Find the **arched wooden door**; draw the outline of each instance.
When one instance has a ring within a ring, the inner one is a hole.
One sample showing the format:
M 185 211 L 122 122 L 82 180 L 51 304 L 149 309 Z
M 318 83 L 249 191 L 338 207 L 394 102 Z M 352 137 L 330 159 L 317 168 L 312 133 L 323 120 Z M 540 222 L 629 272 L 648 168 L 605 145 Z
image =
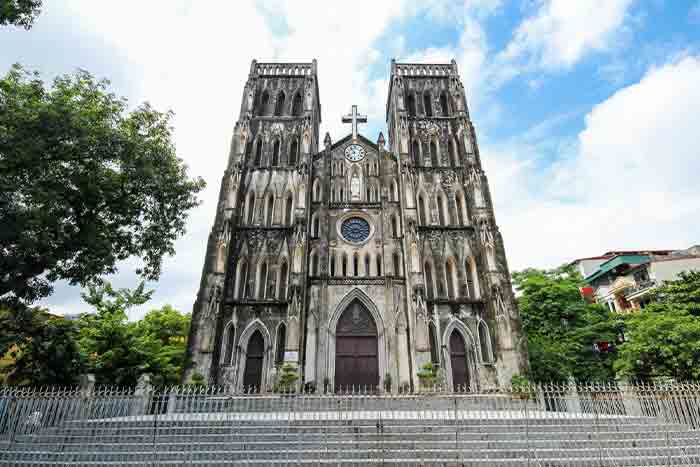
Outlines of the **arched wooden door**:
M 376 323 L 369 312 L 361 302 L 356 299 L 345 309 L 338 322 L 336 330 L 335 386 L 336 391 L 341 391 L 353 388 L 369 388 L 373 390 L 379 385 L 378 357 L 378 344 Z
M 246 355 L 246 361 L 243 382 L 245 392 L 255 392 L 260 391 L 262 380 L 264 349 L 264 340 L 260 331 L 256 330 L 249 339 Z
M 450 336 L 449 343 L 452 372 L 453 389 L 456 391 L 468 391 L 470 387 L 470 377 L 468 367 L 468 356 L 465 349 L 465 344 L 461 335 L 457 330 L 453 330 Z

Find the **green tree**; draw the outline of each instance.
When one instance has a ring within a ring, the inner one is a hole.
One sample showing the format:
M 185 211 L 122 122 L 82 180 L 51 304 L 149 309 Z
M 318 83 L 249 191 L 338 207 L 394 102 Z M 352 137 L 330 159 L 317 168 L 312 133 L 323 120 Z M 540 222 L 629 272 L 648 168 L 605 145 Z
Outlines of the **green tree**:
M 76 383 L 78 375 L 82 372 L 84 366 L 77 339 L 78 331 L 76 323 L 57 316 L 52 316 L 44 310 L 36 307 L 27 307 L 20 304 L 12 309 L 0 306 L 0 356 L 7 356 L 7 366 L 1 370 L 4 382 L 10 384 L 55 385 L 67 385 Z
M 16 65 L 0 80 L 0 226 L 0 270 L 4 271 L 0 285 L 0 298 L 28 303 L 52 293 L 52 283 L 60 279 L 83 285 L 115 271 L 118 261 L 133 257 L 139 258 L 144 266 L 136 272 L 146 279 L 154 280 L 160 275 L 163 256 L 174 253 L 174 242 L 184 231 L 188 211 L 199 203 L 196 196 L 204 186 L 203 179 L 189 179 L 184 163 L 176 157 L 170 124 L 171 112 L 159 113 L 147 103 L 127 112 L 127 101 L 109 92 L 108 81 L 96 79 L 86 71 L 56 78 L 51 86 L 46 86 L 39 76 Z
M 0 25 L 12 25 L 24 27 L 26 29 L 30 29 L 34 21 L 41 11 L 42 0 L 2 0 L 0 3 Z
M 657 377 L 670 377 L 682 381 L 700 381 L 700 301 L 700 271 L 682 273 L 678 280 L 668 282 L 654 290 L 652 294 L 652 302 L 640 312 L 626 316 L 626 341 L 621 347 L 615 367 L 620 375 L 633 379 L 647 380 Z
M 528 269 L 513 274 L 513 282 L 519 292 L 518 303 L 523 324 L 528 337 L 528 346 L 532 380 L 541 382 L 564 381 L 571 377 L 580 380 L 609 380 L 614 378 L 613 364 L 614 356 L 594 351 L 594 343 L 600 341 L 615 342 L 622 328 L 617 318 L 600 305 L 584 303 L 578 288 L 584 285 L 581 275 L 572 267 L 567 265 L 553 270 Z

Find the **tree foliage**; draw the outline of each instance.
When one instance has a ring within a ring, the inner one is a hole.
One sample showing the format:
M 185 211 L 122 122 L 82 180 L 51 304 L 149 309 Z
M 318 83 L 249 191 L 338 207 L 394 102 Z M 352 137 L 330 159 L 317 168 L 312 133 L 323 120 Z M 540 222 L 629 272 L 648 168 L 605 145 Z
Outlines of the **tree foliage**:
M 602 354 L 594 350 L 594 344 L 599 341 L 615 342 L 621 330 L 621 323 L 605 308 L 596 304 L 587 304 L 582 299 L 578 288 L 584 284 L 580 275 L 572 266 L 563 266 L 553 270 L 528 269 L 513 274 L 514 285 L 519 292 L 518 303 L 524 327 L 527 334 L 531 371 L 530 378 L 537 382 L 565 381 L 571 377 L 580 380 L 608 380 L 614 377 L 612 365 L 614 356 L 607 354 Z
M 36 74 L 15 65 L 0 81 L 0 226 L 0 269 L 4 273 L 0 283 L 0 295 L 29 303 L 52 292 L 52 283 L 60 279 L 84 286 L 105 274 L 115 272 L 118 261 L 133 257 L 139 258 L 144 266 L 138 272 L 148 280 L 159 277 L 163 255 L 174 253 L 173 243 L 184 231 L 188 211 L 198 204 L 196 195 L 204 186 L 203 179 L 189 179 L 184 163 L 176 157 L 170 126 L 171 113 L 158 112 L 147 103 L 127 112 L 127 102 L 108 91 L 108 81 L 96 79 L 86 71 L 56 78 L 49 88 Z
M 41 11 L 42 0 L 2 0 L 0 3 L 0 25 L 13 25 L 23 27 L 30 30 L 34 21 Z
M 619 374 L 628 378 L 646 380 L 659 377 L 669 377 L 684 381 L 690 380 L 695 381 L 700 380 L 700 271 L 682 273 L 678 280 L 668 282 L 654 290 L 652 294 L 653 301 L 643 311 L 626 316 L 626 342 L 620 347 L 620 354 L 615 366 Z

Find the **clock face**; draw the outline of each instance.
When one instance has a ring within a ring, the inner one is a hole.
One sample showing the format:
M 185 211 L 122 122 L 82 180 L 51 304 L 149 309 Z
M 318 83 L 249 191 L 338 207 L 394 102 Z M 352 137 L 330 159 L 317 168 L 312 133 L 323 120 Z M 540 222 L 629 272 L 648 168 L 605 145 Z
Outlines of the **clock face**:
M 345 158 L 351 162 L 357 162 L 362 160 L 365 156 L 365 150 L 362 146 L 355 144 L 350 144 L 345 150 Z

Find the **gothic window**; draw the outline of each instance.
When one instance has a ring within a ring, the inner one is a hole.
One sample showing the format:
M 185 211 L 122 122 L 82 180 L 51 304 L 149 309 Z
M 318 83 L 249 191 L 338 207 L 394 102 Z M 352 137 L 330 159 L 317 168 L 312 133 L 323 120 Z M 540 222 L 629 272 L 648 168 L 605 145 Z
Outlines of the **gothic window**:
M 321 201 L 322 197 L 321 192 L 321 187 L 320 183 L 317 179 L 314 183 L 314 188 L 313 197 L 314 201 L 318 202 Z
M 246 296 L 246 289 L 248 274 L 248 264 L 245 260 L 238 263 L 238 269 L 237 280 L 238 278 L 237 287 L 237 298 L 242 299 Z
M 437 150 L 437 146 L 434 141 L 430 141 L 430 149 L 431 165 L 436 168 L 439 164 L 438 154 Z
M 333 277 L 336 275 L 336 264 L 335 257 L 333 254 L 330 259 L 330 276 Z
M 433 116 L 431 100 L 431 97 L 429 92 L 425 92 L 423 98 L 425 116 L 427 117 L 431 117 Z
M 446 262 L 446 277 L 447 285 L 448 297 L 452 299 L 457 298 L 459 295 L 457 287 L 456 269 L 451 259 Z
M 342 276 L 347 276 L 347 256 L 348 255 L 344 254 L 342 260 Z
M 481 320 L 478 326 L 478 331 L 482 361 L 486 363 L 492 362 L 493 360 L 491 349 L 490 333 L 487 325 L 485 321 Z
M 424 199 L 422 195 L 419 195 L 418 199 L 419 221 L 420 225 L 427 225 L 426 213 L 425 208 Z
M 381 255 L 377 255 L 376 260 L 376 274 L 377 276 L 381 276 L 382 274 L 382 260 Z
M 277 166 L 279 165 L 280 153 L 280 144 L 279 140 L 276 140 L 273 147 L 273 157 L 272 164 L 273 166 Z
M 412 153 L 414 164 L 414 165 L 418 166 L 422 166 L 422 164 L 420 158 L 420 146 L 417 140 L 412 141 Z
M 455 143 L 453 139 L 449 139 L 447 144 L 448 146 L 449 155 L 450 161 L 453 166 L 458 166 L 459 164 L 458 158 L 455 149 Z
M 343 176 L 345 175 L 345 166 L 343 162 L 339 162 L 340 168 L 340 175 Z
M 431 300 L 435 298 L 434 284 L 432 270 L 431 266 L 429 262 L 425 262 L 424 267 L 424 276 L 426 291 L 427 298 Z
M 397 184 L 395 180 L 392 180 L 391 185 L 391 201 L 393 202 L 397 202 L 398 200 L 398 188 Z
M 344 190 L 342 186 L 339 191 L 339 201 L 342 202 L 344 201 Z
M 371 275 L 370 266 L 371 263 L 369 254 L 366 254 L 364 259 L 365 267 L 365 276 L 369 276 Z
M 301 93 L 298 92 L 295 96 L 293 102 L 293 107 L 292 114 L 297 117 L 302 115 L 302 100 Z
M 439 221 L 440 225 L 444 226 L 447 225 L 445 216 L 443 199 L 441 195 L 437 195 L 437 205 Z
M 446 93 L 443 91 L 440 96 L 440 103 L 442 115 L 443 117 L 447 117 L 449 113 L 448 100 Z
M 464 225 L 464 214 L 463 205 L 464 207 L 463 194 L 460 192 L 458 192 L 455 199 L 456 205 L 457 216 L 456 217 L 459 224 L 460 225 Z
M 297 161 L 298 145 L 297 139 L 293 140 L 290 146 L 289 159 L 288 157 L 289 165 L 296 165 Z
M 249 264 L 246 271 L 246 281 L 245 298 L 254 298 L 255 292 L 255 283 L 256 285 L 255 269 L 253 265 Z
M 465 261 L 465 272 L 467 280 L 467 289 L 469 294 L 469 298 L 474 299 L 479 298 L 479 293 L 478 276 L 475 259 L 472 256 Z
M 391 222 L 392 226 L 392 235 L 393 237 L 397 237 L 399 236 L 398 231 L 398 225 L 397 218 L 396 216 L 392 216 Z
M 311 274 L 315 276 L 320 275 L 319 264 L 319 255 L 315 252 L 312 257 L 312 269 Z
M 415 117 L 416 113 L 416 109 L 415 96 L 411 93 L 407 93 L 406 100 L 406 106 L 408 113 L 410 117 Z
M 275 360 L 275 365 L 281 365 L 284 361 L 284 357 L 286 341 L 286 327 L 284 323 L 282 323 L 278 326 L 276 339 Z
M 431 321 L 428 326 L 429 330 L 429 337 L 430 349 L 431 361 L 434 365 L 439 366 L 440 359 L 439 358 L 439 348 L 437 342 L 436 333 L 434 324 Z
M 262 140 L 258 140 L 256 148 L 256 151 L 254 163 L 255 166 L 260 166 L 262 161 L 262 150 L 263 144 Z
M 284 111 L 285 100 L 285 96 L 284 92 L 280 91 L 277 97 L 277 99 L 275 107 L 275 116 L 282 116 Z
M 254 212 L 255 196 L 254 192 L 250 192 L 248 196 L 248 199 L 246 203 L 246 210 L 247 224 L 252 225 L 254 221 Z
M 290 225 L 292 224 L 293 206 L 293 199 L 291 194 L 288 194 L 286 201 L 285 212 L 285 220 L 284 218 L 285 225 Z
M 274 202 L 274 197 L 272 194 L 268 195 L 266 211 L 266 225 L 271 226 L 273 222 Z
M 226 335 L 226 341 L 224 353 L 224 365 L 231 365 L 232 361 L 235 333 L 235 329 L 231 323 L 227 326 Z
M 258 114 L 262 116 L 266 115 L 267 108 L 269 103 L 269 95 L 267 91 L 264 91 L 261 97 L 260 104 L 259 102 Z
M 267 294 L 267 274 L 268 272 L 267 263 L 263 262 L 260 268 L 259 284 L 259 288 L 258 295 L 260 299 L 265 299 Z
M 353 257 L 353 274 L 356 278 L 359 274 L 359 259 L 357 254 L 354 254 Z
M 369 202 L 371 201 L 370 189 L 369 185 L 366 189 L 366 201 Z
M 395 276 L 400 276 L 402 275 L 401 266 L 401 261 L 398 253 L 395 252 L 393 255 L 393 271 Z
M 281 266 L 279 276 L 280 277 L 279 284 L 279 300 L 286 300 L 287 296 L 288 269 L 287 261 L 284 261 Z
M 357 243 L 363 242 L 369 237 L 370 231 L 370 226 L 367 220 L 361 217 L 350 217 L 342 222 L 340 229 L 343 237 L 346 241 Z
M 318 214 L 314 214 L 312 222 L 312 237 L 317 238 L 319 237 L 320 231 L 320 223 L 319 219 Z

